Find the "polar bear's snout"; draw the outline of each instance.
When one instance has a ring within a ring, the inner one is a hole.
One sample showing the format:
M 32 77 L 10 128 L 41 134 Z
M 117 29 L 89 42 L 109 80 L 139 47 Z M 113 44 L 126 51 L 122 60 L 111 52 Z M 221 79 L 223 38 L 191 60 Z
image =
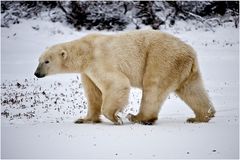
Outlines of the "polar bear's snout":
M 37 78 L 41 78 L 45 77 L 46 74 L 41 72 L 43 71 L 42 70 L 41 67 L 42 69 L 41 64 L 39 64 L 34 74 Z

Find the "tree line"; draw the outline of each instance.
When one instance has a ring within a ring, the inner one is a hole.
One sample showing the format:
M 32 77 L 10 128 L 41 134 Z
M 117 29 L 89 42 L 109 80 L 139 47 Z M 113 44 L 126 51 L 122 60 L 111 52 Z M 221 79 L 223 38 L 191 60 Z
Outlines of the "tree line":
M 1 1 L 1 8 L 2 17 L 1 26 L 3 27 L 7 27 L 12 24 L 19 23 L 19 19 L 23 18 L 27 19 L 31 18 L 38 17 L 40 13 L 44 12 L 48 13 L 48 15 L 53 22 L 65 22 L 79 30 L 83 28 L 89 29 L 106 30 L 123 30 L 130 24 L 134 25 L 136 29 L 140 29 L 142 25 L 148 25 L 155 29 L 159 29 L 163 25 L 167 25 L 171 26 L 176 24 L 174 23 L 179 20 L 196 20 L 210 27 L 217 25 L 221 25 L 226 22 L 233 22 L 237 28 L 238 27 L 239 7 L 239 1 Z

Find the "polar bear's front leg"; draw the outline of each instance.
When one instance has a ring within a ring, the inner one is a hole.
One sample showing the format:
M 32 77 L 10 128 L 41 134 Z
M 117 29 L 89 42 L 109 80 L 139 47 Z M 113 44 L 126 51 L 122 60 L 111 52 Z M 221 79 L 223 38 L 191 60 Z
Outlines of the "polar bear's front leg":
M 124 106 L 126 106 L 128 102 L 128 98 L 130 89 L 130 85 L 126 84 L 122 84 L 120 85 L 112 85 L 104 94 L 103 92 L 104 97 L 103 98 L 102 113 L 103 115 L 115 124 L 117 125 L 121 125 L 123 123 L 120 117 L 117 116 L 117 113 L 122 110 Z
M 104 84 L 103 95 L 102 114 L 111 121 L 115 124 L 118 125 L 122 124 L 122 120 L 117 115 L 117 113 L 123 109 L 127 104 L 130 90 L 130 83 L 127 77 L 121 73 L 115 72 L 111 72 L 113 73 L 107 74 L 104 77 L 105 80 L 102 81 L 106 84 Z
M 97 123 L 101 122 L 99 117 L 101 113 L 102 97 L 102 96 L 101 92 L 88 76 L 82 73 L 81 78 L 84 89 L 86 98 L 87 98 L 88 104 L 88 112 L 86 117 L 82 119 L 82 118 L 79 119 L 74 122 L 77 123 Z
M 106 66 L 108 65 L 103 63 L 99 63 L 97 64 L 92 66 L 87 72 L 87 74 L 92 80 L 100 90 L 102 94 L 102 101 L 101 112 L 104 116 L 115 124 L 120 125 L 118 124 L 122 124 L 121 118 L 116 115 L 120 111 L 127 105 L 130 88 L 130 83 L 128 78 L 121 72 L 111 66 Z

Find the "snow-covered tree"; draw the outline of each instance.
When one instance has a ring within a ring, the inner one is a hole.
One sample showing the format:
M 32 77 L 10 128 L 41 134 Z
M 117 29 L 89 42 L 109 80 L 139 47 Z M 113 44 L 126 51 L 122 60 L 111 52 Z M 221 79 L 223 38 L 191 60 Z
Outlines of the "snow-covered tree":
M 161 25 L 174 25 L 176 21 L 193 19 L 205 24 L 209 27 L 213 27 L 215 25 L 220 25 L 226 22 L 233 22 L 237 28 L 238 27 L 239 21 L 239 1 L 1 1 L 1 27 L 8 27 L 9 25 L 19 23 L 24 18 L 26 19 L 39 17 L 41 13 L 47 13 L 49 19 L 54 22 L 63 22 L 73 26 L 77 29 L 86 28 L 86 29 L 109 30 L 122 30 L 126 28 L 128 24 L 134 24 L 138 30 L 142 24 L 151 26 L 154 29 L 159 29 Z

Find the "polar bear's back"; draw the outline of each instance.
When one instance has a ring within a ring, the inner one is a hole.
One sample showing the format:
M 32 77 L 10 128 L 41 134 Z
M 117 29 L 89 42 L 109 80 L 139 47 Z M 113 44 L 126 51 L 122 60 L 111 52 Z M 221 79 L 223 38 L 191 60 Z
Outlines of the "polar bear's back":
M 140 31 L 133 31 L 115 34 L 113 35 L 101 35 L 103 34 L 90 35 L 94 38 L 93 42 L 95 59 L 99 60 L 104 61 L 104 64 L 108 64 L 114 68 L 118 69 L 122 72 L 130 79 L 132 86 L 141 87 L 146 66 L 147 65 L 155 63 L 154 66 L 156 71 L 160 71 L 164 69 L 171 69 L 171 65 L 175 63 L 179 59 L 183 59 L 185 62 L 185 57 L 195 59 L 195 54 L 193 49 L 188 45 L 179 39 L 169 34 L 158 31 L 150 30 L 144 30 Z M 151 58 L 151 62 L 147 61 Z

